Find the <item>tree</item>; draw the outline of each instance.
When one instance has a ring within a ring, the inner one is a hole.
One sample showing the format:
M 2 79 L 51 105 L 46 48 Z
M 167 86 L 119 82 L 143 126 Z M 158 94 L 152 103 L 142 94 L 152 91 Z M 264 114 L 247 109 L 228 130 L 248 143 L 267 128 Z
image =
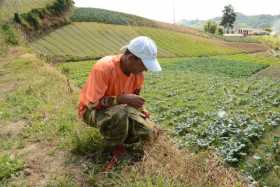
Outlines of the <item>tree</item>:
M 235 20 L 236 20 L 236 12 L 235 14 L 234 9 L 232 5 L 228 5 L 224 7 L 222 20 L 220 24 L 221 25 L 222 25 L 227 33 L 229 33 L 230 29 L 233 29 Z
M 212 21 L 207 21 L 205 25 L 204 26 L 204 31 L 207 32 L 214 34 L 215 34 L 218 27 L 216 23 Z

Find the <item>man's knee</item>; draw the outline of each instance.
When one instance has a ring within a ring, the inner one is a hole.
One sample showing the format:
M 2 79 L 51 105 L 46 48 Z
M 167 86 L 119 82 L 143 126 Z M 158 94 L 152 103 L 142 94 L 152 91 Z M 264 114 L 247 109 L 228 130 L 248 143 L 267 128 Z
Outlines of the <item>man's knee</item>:
M 114 108 L 109 109 L 111 110 L 106 111 L 106 117 L 104 117 L 108 119 L 102 119 L 104 120 L 100 121 L 98 126 L 100 130 L 100 132 L 108 143 L 117 144 L 123 143 L 127 137 L 128 135 L 129 124 L 127 111 L 120 107 L 116 107 Z
M 96 121 L 95 119 L 96 115 L 95 117 L 96 113 L 95 110 L 86 109 L 86 110 L 82 118 L 83 122 L 84 122 L 90 126 L 95 126 Z

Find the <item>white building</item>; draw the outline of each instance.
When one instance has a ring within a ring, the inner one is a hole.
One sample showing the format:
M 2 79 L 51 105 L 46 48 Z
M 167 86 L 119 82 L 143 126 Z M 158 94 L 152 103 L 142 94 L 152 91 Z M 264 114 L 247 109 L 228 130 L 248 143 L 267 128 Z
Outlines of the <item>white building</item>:
M 261 29 L 247 28 L 241 28 L 237 29 L 236 33 L 239 34 L 244 35 L 242 36 L 255 35 L 269 35 L 270 33 L 266 31 Z

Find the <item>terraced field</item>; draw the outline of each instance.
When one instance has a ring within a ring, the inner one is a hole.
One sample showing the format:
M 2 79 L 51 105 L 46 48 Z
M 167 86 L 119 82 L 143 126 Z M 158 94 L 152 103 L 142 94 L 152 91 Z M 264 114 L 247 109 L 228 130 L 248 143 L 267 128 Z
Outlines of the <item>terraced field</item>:
M 263 78 L 257 79 L 252 79 L 251 75 L 260 70 L 270 65 L 280 63 L 277 59 L 264 57 L 257 55 L 248 55 L 242 54 L 217 57 L 188 58 L 160 59 L 163 68 L 163 72 L 159 74 L 146 73 L 145 86 L 142 94 L 146 99 L 148 105 L 148 109 L 152 112 L 152 118 L 156 121 L 164 128 L 170 129 L 176 139 L 179 146 L 186 147 L 195 152 L 207 149 L 215 150 L 224 160 L 228 164 L 238 168 L 242 172 L 249 177 L 250 181 L 263 185 L 278 186 L 280 177 L 279 159 L 280 147 L 280 84 L 279 80 L 275 80 Z M 84 62 L 67 63 L 58 65 L 58 68 L 68 76 L 77 86 L 82 86 L 95 61 L 82 61 Z
M 32 43 L 32 48 L 42 54 L 51 56 L 55 55 L 64 57 L 69 59 L 74 58 L 98 58 L 108 54 L 115 54 L 120 52 L 120 48 L 128 43 L 133 38 L 140 35 L 145 35 L 153 38 L 158 45 L 159 49 L 159 57 L 178 57 L 201 56 L 207 56 L 225 54 L 229 54 L 241 52 L 242 51 L 236 48 L 232 48 L 219 40 L 213 40 L 197 36 L 167 30 L 144 27 L 133 27 L 114 25 L 95 23 L 74 23 L 57 30 L 42 38 Z
M 14 13 L 19 12 L 21 13 L 30 11 L 33 8 L 38 8 L 45 7 L 47 4 L 52 2 L 54 0 L 4 0 L 0 2 L 0 13 L 3 20 L 7 21 L 13 18 L 14 14 Z

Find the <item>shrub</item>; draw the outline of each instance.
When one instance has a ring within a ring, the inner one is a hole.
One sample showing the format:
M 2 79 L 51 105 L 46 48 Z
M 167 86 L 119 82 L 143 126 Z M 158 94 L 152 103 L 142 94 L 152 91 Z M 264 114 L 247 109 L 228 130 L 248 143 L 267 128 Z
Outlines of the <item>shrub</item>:
M 47 8 L 41 8 L 33 9 L 30 11 L 26 13 L 18 14 L 20 13 L 15 13 L 14 18 L 14 22 L 20 24 L 24 31 L 30 34 L 34 31 L 38 32 L 47 30 L 50 27 L 55 27 L 61 25 L 67 24 L 68 20 L 67 19 L 63 19 L 64 21 L 59 23 L 59 25 L 57 25 L 57 20 L 56 18 L 61 16 L 64 17 L 63 15 L 72 8 L 74 4 L 72 0 L 57 0 L 52 4 L 50 4 L 45 7 Z
M 212 21 L 208 21 L 204 26 L 204 31 L 210 33 L 215 34 L 218 27 L 216 23 Z
M 2 27 L 2 31 L 5 39 L 5 41 L 7 44 L 16 45 L 18 44 L 18 38 L 14 31 L 8 24 L 4 24 Z

